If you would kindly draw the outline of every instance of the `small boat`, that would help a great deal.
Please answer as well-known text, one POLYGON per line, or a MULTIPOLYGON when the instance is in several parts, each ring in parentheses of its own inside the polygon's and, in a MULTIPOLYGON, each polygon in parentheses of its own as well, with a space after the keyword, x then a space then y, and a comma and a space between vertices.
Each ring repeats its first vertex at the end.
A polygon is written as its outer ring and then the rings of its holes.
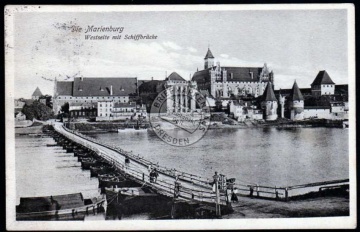
POLYGON ((104 174, 106 173, 115 171, 116 170, 112 167, 108 165, 102 165, 98 166, 91 166, 90 169, 90 175, 91 177, 95 177, 99 175, 100 174, 104 174))
POLYGON ((105 190, 107 205, 110 208, 116 208, 118 213, 127 214, 140 213, 149 212, 158 213, 166 211, 170 211, 171 207, 171 198, 160 195, 154 190, 148 187, 115 187, 111 188, 105 188, 105 190))
POLYGON ((133 128, 129 127, 123 127, 118 129, 119 134, 121 132, 146 132, 147 130, 148 129, 144 127, 140 127, 139 123, 136 124, 138 125, 131 127, 133 128))
POLYGON ((133 127, 134 128, 129 128, 123 127, 125 128, 119 128, 118 130, 119 134, 121 132, 134 132, 137 130, 133 127))
POLYGON ((81 167, 84 169, 90 169, 90 166, 94 166, 97 162, 97 160, 92 158, 83 158, 81 161, 81 167))
POLYGON ((98 175, 99 179, 99 186, 102 190, 102 192, 104 192, 106 187, 111 187, 116 186, 123 187, 127 186, 132 187, 136 187, 141 186, 140 184, 130 180, 126 179, 124 176, 112 174, 113 175, 104 174, 106 175, 98 175))
POLYGON ((48 144, 45 146, 50 147, 54 147, 59 145, 56 144, 48 144))
POLYGON ((16 206, 16 220, 83 220, 85 216, 84 212, 85 213, 89 213, 89 212, 102 209, 102 206, 106 199, 98 198, 88 199, 84 199, 82 193, 73 193, 75 194, 56 195, 52 196, 34 197, 20 197, 20 204, 16 206))

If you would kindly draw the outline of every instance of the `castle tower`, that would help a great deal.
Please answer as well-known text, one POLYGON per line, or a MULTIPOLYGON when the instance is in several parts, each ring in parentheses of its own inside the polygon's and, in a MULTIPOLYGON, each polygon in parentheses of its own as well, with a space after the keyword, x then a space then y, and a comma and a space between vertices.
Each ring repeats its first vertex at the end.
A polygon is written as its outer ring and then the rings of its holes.
POLYGON ((42 94, 38 86, 33 93, 32 95, 32 99, 34 100, 38 100, 41 95, 42 97, 42 94))
POLYGON ((312 96, 317 97, 324 95, 333 95, 334 93, 335 88, 335 84, 330 77, 326 71, 327 70, 323 70, 318 72, 318 74, 311 85, 312 96))
POLYGON ((280 111, 280 117, 283 118, 284 118, 285 104, 285 96, 282 96, 280 92, 281 92, 281 90, 280 88, 279 95, 280 111))
POLYGON ((223 84, 222 82, 223 90, 223 96, 224 98, 228 97, 228 92, 227 77, 227 72, 224 68, 222 72, 223 77, 222 75, 222 80, 223 84))
POLYGON ((204 65, 204 69, 207 69, 212 67, 213 65, 214 67, 214 57, 212 53, 208 47, 208 49, 207 53, 204 59, 205 60, 204 65))
POLYGON ((264 118, 267 121, 272 121, 276 120, 278 116, 277 113, 278 103, 274 93, 273 88, 271 82, 268 82, 268 83, 265 90, 263 95, 262 98, 261 106, 262 106, 264 118))
POLYGON ((303 120, 304 118, 304 98, 296 82, 297 81, 295 81, 291 91, 289 99, 289 103, 290 119, 293 120, 303 120))

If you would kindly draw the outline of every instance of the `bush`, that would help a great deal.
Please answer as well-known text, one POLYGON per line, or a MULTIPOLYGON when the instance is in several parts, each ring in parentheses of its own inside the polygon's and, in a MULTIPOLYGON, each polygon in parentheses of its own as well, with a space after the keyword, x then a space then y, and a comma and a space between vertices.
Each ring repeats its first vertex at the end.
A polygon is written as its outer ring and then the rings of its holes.
POLYGON ((50 119, 54 117, 54 113, 53 113, 52 109, 43 104, 38 101, 34 101, 31 105, 25 105, 22 110, 28 120, 33 120, 34 118, 38 120, 46 120, 50 119))

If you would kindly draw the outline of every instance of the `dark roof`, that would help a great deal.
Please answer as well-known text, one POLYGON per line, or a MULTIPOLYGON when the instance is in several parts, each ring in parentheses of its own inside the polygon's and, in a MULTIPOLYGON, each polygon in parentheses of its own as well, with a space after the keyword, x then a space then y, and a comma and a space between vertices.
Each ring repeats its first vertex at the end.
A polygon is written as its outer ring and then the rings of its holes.
POLYGON ((263 68, 261 67, 221 67, 224 68, 227 72, 227 81, 234 81, 253 82, 258 82, 263 68))
POLYGON ((295 81, 292 89, 290 95, 290 99, 293 101, 297 101, 304 100, 304 98, 296 82, 297 81, 295 81))
POLYGON ((134 102, 125 103, 119 102, 115 102, 114 104, 114 108, 127 107, 136 107, 136 103, 134 102))
POLYGON ((51 200, 51 196, 41 197, 27 197, 25 198, 21 197, 19 206, 16 210, 20 213, 31 212, 38 212, 55 210, 56 204, 57 202, 63 211, 63 209, 71 209, 79 207, 84 206, 83 197, 81 193, 74 193, 76 194, 72 194, 60 195, 52 196, 52 198, 55 203, 54 205, 51 200))
POLYGON ((167 80, 171 80, 182 81, 186 81, 185 79, 181 77, 178 73, 174 72, 173 72, 165 79, 167 80))
POLYGON ((60 81, 56 82, 56 84, 57 94, 59 95, 72 96, 73 82, 74 81, 60 81))
POLYGON ((268 83, 265 90, 263 95, 262 96, 262 100, 265 101, 277 101, 276 97, 275 96, 271 82, 268 82, 268 83))
MULTIPOLYGON (((277 97, 280 93, 283 96, 287 97, 291 95, 292 89, 278 89, 280 90, 275 90, 274 92, 277 97)), ((312 93, 311 88, 299 88, 303 96, 311 95, 312 93)))
POLYGON ((328 106, 304 106, 304 109, 329 109, 332 107, 328 106))
POLYGON ((152 80, 147 82, 146 82, 140 85, 139 88, 139 92, 142 93, 146 92, 149 93, 156 93, 160 92, 165 89, 164 85, 165 83, 164 81, 156 80, 152 80))
POLYGON ((335 94, 346 94, 347 96, 348 92, 348 85, 346 84, 342 84, 344 85, 335 85, 335 94))
POLYGON ((214 58, 213 54, 212 53, 208 47, 208 49, 207 53, 204 59, 210 58, 214 58))
MULTIPOLYGON (((260 79, 260 75, 262 71, 263 67, 221 67, 222 69, 227 71, 227 81, 230 82, 258 82, 260 79)), ((194 73, 192 80, 198 82, 196 83, 206 82, 210 82, 210 72, 211 68, 207 68, 209 69, 202 70, 194 73)), ((221 80, 223 79, 219 80, 217 81, 223 81, 221 80)), ((216 67, 211 67, 214 68, 216 67)))
POLYGON ((74 78, 73 92, 73 96, 110 96, 110 91, 112 85, 113 96, 128 96, 129 94, 133 94, 137 92, 137 78, 82 78, 76 77, 78 78, 74 78))
POLYGON ((42 96, 42 94, 38 86, 34 92, 33 92, 32 96, 42 96))
POLYGON ((192 81, 196 81, 198 83, 206 82, 210 82, 210 68, 206 69, 203 70, 199 71, 198 71, 193 74, 192 81))
POLYGON ((325 70, 321 70, 323 71, 319 71, 319 72, 315 79, 311 85, 315 85, 328 84, 335 84, 332 80, 328 74, 325 70))

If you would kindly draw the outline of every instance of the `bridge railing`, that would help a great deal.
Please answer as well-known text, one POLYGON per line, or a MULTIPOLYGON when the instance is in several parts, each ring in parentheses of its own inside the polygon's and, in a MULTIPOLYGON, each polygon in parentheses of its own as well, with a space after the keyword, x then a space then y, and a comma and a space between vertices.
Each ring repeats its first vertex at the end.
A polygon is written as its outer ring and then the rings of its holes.
MULTIPOLYGON (((203 202, 210 202, 214 203, 216 199, 216 194, 210 190, 212 190, 209 179, 204 178, 184 172, 180 172, 174 169, 169 169, 158 165, 125 151, 121 148, 100 142, 95 139, 73 131, 65 127, 62 128, 70 133, 65 135, 67 138, 76 142, 96 152, 100 156, 116 167, 120 170, 128 174, 139 181, 144 181, 145 184, 149 185, 165 195, 170 197, 174 196, 175 182, 176 177, 178 176, 180 180, 199 187, 200 188, 189 188, 184 186, 180 188, 179 197, 186 200, 193 200, 203 202), (111 149, 119 153, 130 157, 145 166, 151 165, 157 168, 158 172, 173 178, 171 181, 167 181, 159 179, 155 183, 145 182, 151 178, 147 173, 132 168, 126 167, 124 163, 119 162, 118 157, 113 157, 109 154, 105 153, 90 143, 84 142, 86 140, 111 149)), ((220 204, 225 205, 227 197, 225 193, 220 193, 220 204)))

